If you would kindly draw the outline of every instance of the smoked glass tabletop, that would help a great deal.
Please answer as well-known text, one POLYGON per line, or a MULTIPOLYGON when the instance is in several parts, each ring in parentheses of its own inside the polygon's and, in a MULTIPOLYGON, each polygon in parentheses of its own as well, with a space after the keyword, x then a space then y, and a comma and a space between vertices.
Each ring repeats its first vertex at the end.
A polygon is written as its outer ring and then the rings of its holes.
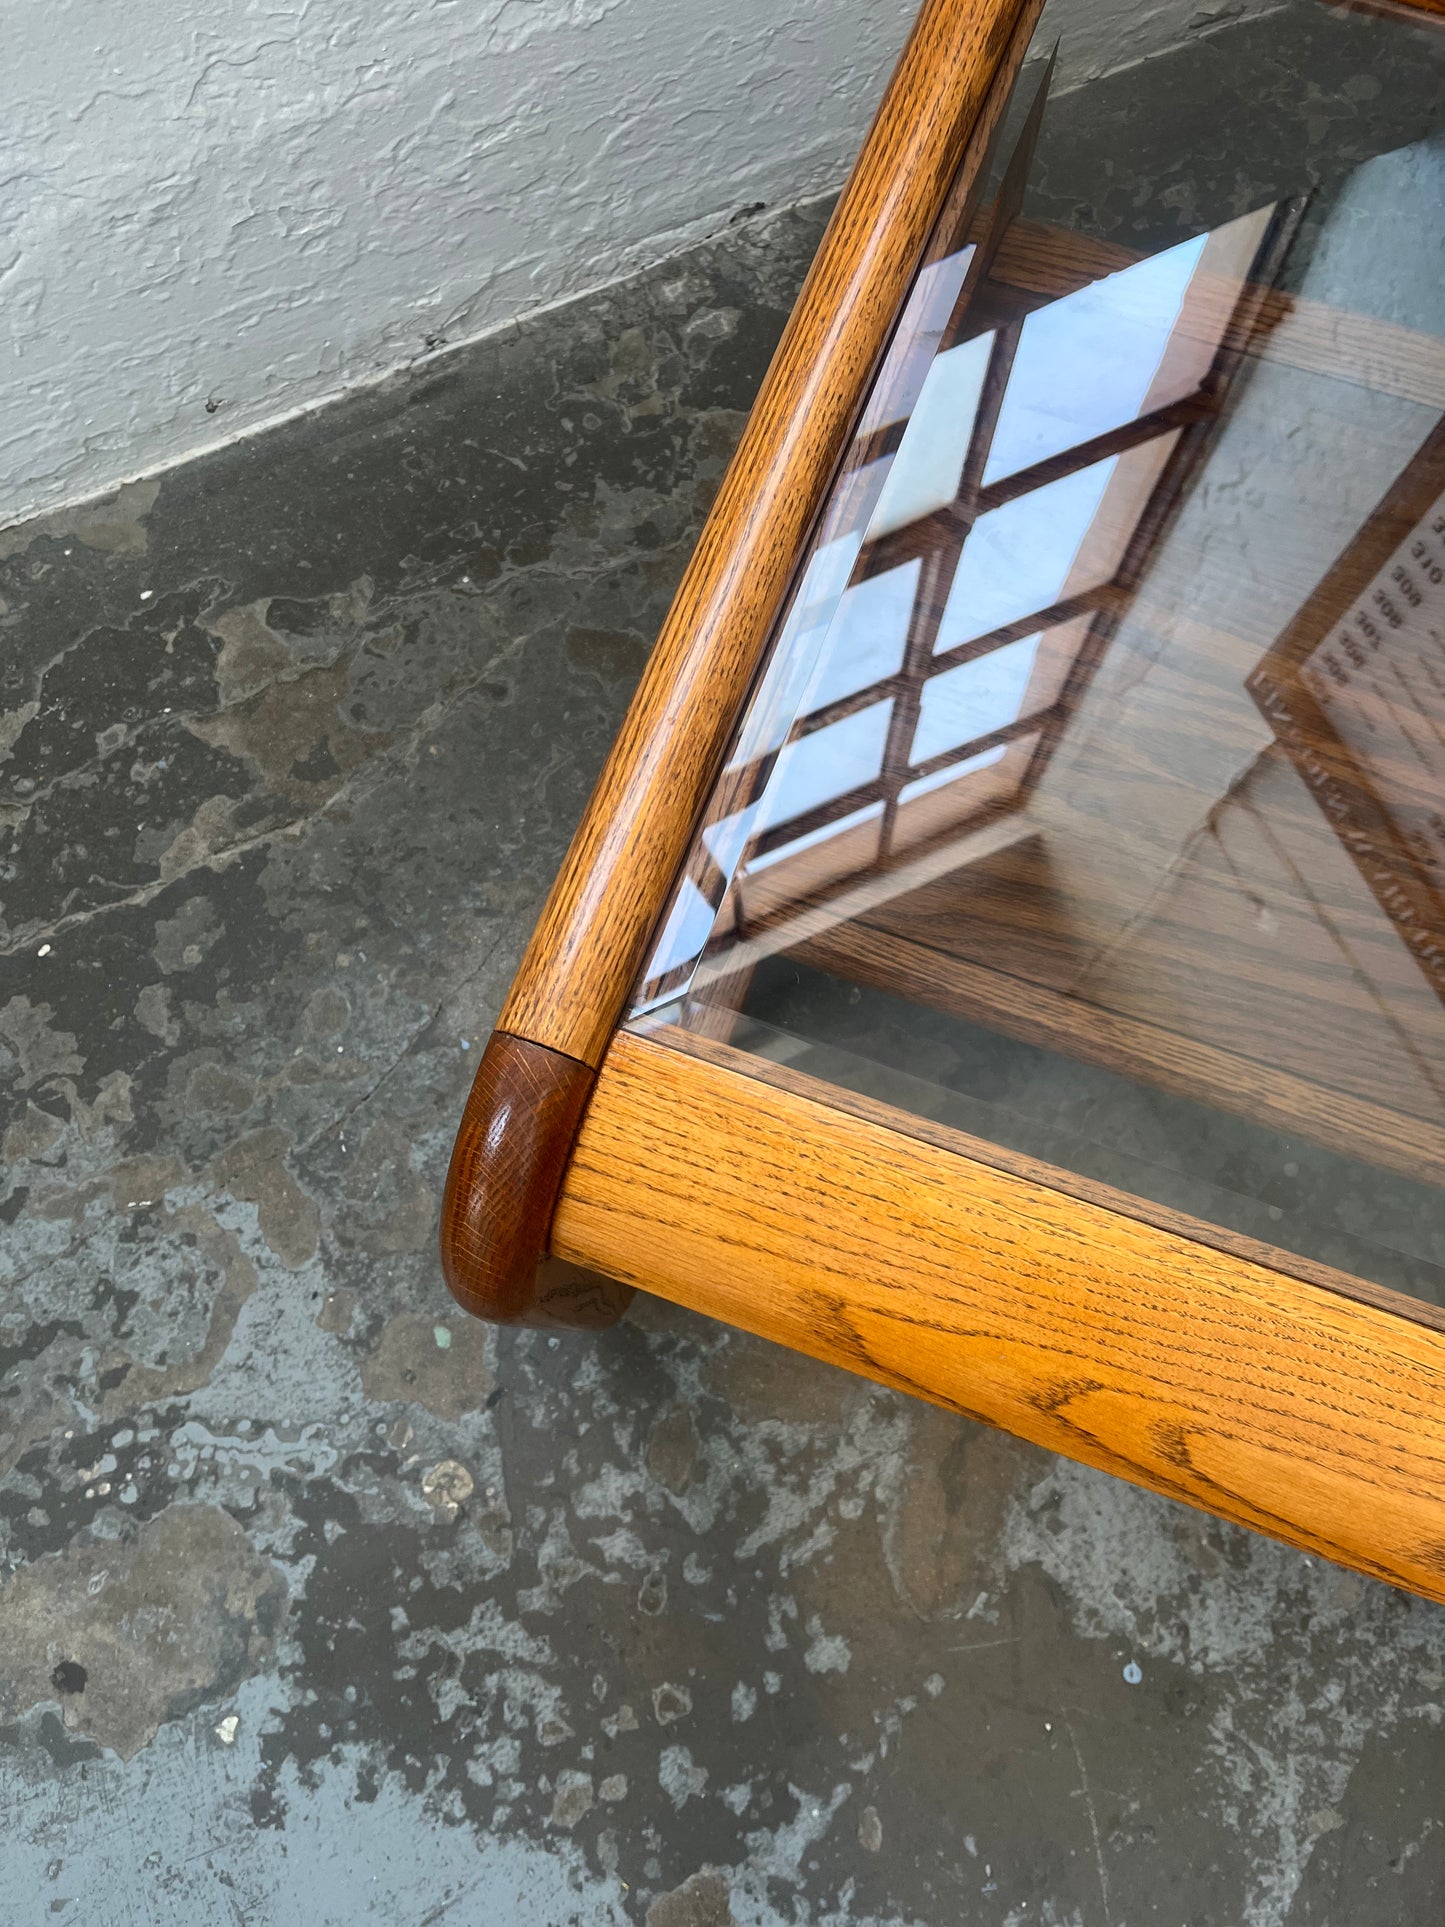
POLYGON ((1445 232, 1445 30, 1300 0, 1201 45, 1188 97, 1151 95, 1150 66, 1051 98, 1047 54, 1059 35, 1067 75, 1070 9, 1049 7, 981 190, 946 207, 792 589, 634 1002, 633 1027, 695 1033, 931 1120, 1119 1194, 1118 1209, 1188 1214, 1201 1233, 1256 1241, 1282 1269, 1329 1268, 1445 1306, 1445 232))

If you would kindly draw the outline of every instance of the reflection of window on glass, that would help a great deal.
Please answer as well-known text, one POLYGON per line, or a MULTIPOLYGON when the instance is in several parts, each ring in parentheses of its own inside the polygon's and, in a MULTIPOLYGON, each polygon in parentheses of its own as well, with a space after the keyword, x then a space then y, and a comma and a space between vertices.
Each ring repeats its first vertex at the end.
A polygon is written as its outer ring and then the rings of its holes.
POLYGON ((884 701, 847 716, 824 728, 791 739, 777 759, 767 795, 768 813, 786 823, 794 822, 821 806, 831 804, 844 788, 851 790, 881 768, 892 704, 884 701))
MULTIPOLYGON (((892 354, 911 369, 912 406, 875 401, 864 414, 855 463, 841 478, 745 722, 690 870, 691 887, 725 913, 712 935, 745 932, 1016 807, 1034 784, 1172 506, 1249 334, 1251 309, 1281 250, 1284 220, 1269 207, 1144 260, 1022 223, 1007 245, 1022 254, 1032 233, 1048 236, 1023 274, 966 286, 946 324, 939 317, 939 284, 930 290, 927 360, 902 327, 892 354)), ((649 972, 651 995, 669 994, 701 953, 708 936, 697 905, 676 912, 649 972)))
MULTIPOLYGON (((934 645, 935 655, 1058 603, 1070 581, 1118 462, 1111 458, 1051 482, 979 516, 964 543, 934 645)), ((1077 588, 1097 587, 1103 558, 1090 572, 1092 580, 1076 583, 1077 588)))
POLYGON ((843 594, 827 634, 826 643, 807 693, 809 710, 816 710, 852 695, 891 676, 901 669, 922 564, 916 559, 856 584, 843 594))
POLYGON ((1199 266, 1209 237, 1201 236, 1126 268, 1030 314, 1023 323, 982 478, 984 486, 1123 426, 1154 407, 1187 398, 1198 379, 1160 377, 1190 283, 1199 266))
POLYGON ((967 661, 923 683, 918 720, 913 739, 911 761, 917 765, 1005 728, 1016 720, 1024 708, 1042 636, 1037 633, 967 661))
POLYGON ((1197 400, 1203 366, 1193 330, 1176 343, 1192 282, 1208 269, 1207 252, 1254 253, 1268 223, 1267 211, 1095 281, 1025 316, 1020 323, 945 348, 932 363, 867 527, 850 586, 837 606, 792 726, 792 742, 772 771, 751 825, 759 856, 775 864, 779 851, 817 849, 819 824, 799 820, 832 804, 840 836, 856 814, 843 806, 892 767, 898 776, 892 808, 939 790, 937 758, 948 756, 964 781, 1000 760, 992 752, 960 756, 971 745, 1030 721, 1055 701, 1089 634, 1075 622, 1010 637, 1010 627, 1088 595, 1114 580, 1182 424, 1169 410, 1197 400), (879 738, 880 698, 901 678, 913 685, 893 711, 899 743, 879 738), (831 706, 873 697, 867 731, 824 720, 831 706), (807 798, 798 790, 792 753, 809 743, 807 798), (880 544, 899 535, 919 552, 895 561, 880 544), (913 648, 914 674, 904 673, 908 642, 931 630, 929 649, 913 648), (1098 438, 1123 433, 1119 453, 1099 454, 1098 438), (1013 478, 1005 498, 988 507, 991 485, 1013 478), (934 608, 918 595, 926 563, 934 608), (990 364, 996 371, 992 406, 983 394, 990 364), (939 662, 973 644, 965 661, 939 662))
POLYGON ((993 340, 987 333, 939 355, 931 366, 889 471, 868 529, 871 539, 903 527, 957 499, 993 340))

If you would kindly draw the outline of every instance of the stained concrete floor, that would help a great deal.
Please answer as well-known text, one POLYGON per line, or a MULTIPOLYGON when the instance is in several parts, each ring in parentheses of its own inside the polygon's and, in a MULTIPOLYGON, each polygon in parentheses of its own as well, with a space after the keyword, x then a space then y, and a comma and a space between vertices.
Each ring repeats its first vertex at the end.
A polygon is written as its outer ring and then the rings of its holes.
POLYGON ((615 1332, 586 1340, 483 1331, 448 1307, 433 1255, 439 1182, 474 1060, 661 615, 816 237, 817 210, 744 224, 693 255, 370 394, 82 510, 0 536, 0 1072, 6 1091, 0 1280, 0 1922, 515 1927, 923 1923, 925 1927, 1420 1927, 1445 1915, 1445 1612, 702 1320, 642 1301, 615 1332))

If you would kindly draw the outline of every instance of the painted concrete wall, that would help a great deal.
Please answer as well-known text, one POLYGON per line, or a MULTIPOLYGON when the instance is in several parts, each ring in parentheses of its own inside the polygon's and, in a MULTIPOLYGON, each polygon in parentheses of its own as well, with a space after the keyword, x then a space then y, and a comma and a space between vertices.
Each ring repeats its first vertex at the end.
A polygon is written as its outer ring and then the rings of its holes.
MULTIPOLYGON (((92 493, 334 396, 349 387, 666 254, 754 204, 796 200, 838 185, 916 6, 912 0, 369 0, 5 0, 0 50, 0 524, 92 493)), ((1267 0, 1055 0, 1065 40, 1064 83, 1135 60, 1267 0)))

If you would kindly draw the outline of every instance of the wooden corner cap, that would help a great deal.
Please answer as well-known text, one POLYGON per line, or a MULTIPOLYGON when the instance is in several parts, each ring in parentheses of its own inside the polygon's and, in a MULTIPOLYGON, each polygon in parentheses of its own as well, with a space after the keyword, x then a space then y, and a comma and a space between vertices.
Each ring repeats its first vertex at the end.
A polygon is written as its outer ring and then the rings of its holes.
POLYGON ((589 1066, 543 1045, 498 1030, 491 1035, 478 1066, 453 1151, 443 1198, 440 1238, 441 1266, 450 1291, 465 1310, 495 1323, 603 1327, 616 1321, 632 1295, 631 1288, 546 1258, 547 1237, 569 1154, 596 1078, 589 1066))

